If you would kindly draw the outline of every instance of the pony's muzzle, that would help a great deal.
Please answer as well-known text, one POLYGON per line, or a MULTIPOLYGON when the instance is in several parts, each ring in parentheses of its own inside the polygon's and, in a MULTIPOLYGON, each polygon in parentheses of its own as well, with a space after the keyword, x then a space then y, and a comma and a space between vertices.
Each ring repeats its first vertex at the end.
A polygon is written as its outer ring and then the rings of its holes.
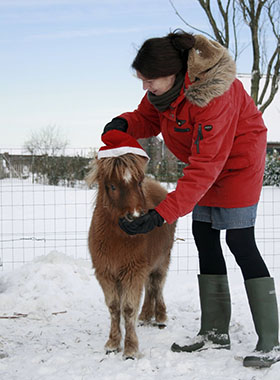
POLYGON ((140 212, 136 210, 135 209, 133 213, 130 212, 126 213, 127 214, 123 217, 129 222, 132 222, 136 219, 145 214, 145 212, 146 211, 142 210, 140 212))

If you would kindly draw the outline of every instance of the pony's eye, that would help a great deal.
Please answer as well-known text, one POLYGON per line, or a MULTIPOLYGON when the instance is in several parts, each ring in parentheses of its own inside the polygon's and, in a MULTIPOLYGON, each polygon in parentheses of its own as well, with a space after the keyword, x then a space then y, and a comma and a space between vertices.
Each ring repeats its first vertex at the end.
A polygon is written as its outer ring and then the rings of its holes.
POLYGON ((117 189, 116 188, 114 185, 109 186, 111 187, 111 191, 112 189, 113 191, 117 189))

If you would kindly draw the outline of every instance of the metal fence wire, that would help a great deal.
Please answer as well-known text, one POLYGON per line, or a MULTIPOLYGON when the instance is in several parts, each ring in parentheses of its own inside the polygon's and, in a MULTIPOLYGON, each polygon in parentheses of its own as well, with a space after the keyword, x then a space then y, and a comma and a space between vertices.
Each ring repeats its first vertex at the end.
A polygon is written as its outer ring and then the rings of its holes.
MULTIPOLYGON (((87 244, 87 235, 92 214, 96 189, 89 189, 81 179, 67 187, 65 183, 54 185, 39 183, 29 174, 27 168, 25 175, 19 174, 19 169, 8 170, 4 163, 0 161, 0 166, 6 174, 0 178, 0 270, 11 270, 40 256, 45 255, 53 251, 58 251, 70 256, 81 259, 89 260, 89 254, 87 244)), ((280 187, 263 187, 258 210, 258 216, 256 226, 256 237, 259 248, 270 270, 280 269, 280 187)), ((198 271, 198 265, 197 252, 191 232, 191 214, 179 219, 176 232, 176 240, 173 246, 170 270, 181 271, 198 271)), ((227 248, 222 234, 222 244, 226 257, 228 269, 236 270, 237 266, 232 255, 227 248)), ((173 190, 174 184, 165 184, 168 190, 173 190)))

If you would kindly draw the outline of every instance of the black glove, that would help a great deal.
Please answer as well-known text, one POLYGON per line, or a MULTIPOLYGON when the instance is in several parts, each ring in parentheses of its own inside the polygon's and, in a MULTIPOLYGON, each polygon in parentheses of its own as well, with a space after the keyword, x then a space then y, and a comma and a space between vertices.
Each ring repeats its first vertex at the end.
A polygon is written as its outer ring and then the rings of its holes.
POLYGON ((122 118, 120 118, 116 117, 118 118, 113 118, 111 122, 107 123, 104 128, 102 135, 103 135, 110 130, 118 130, 124 132, 126 132, 128 127, 128 124, 126 120, 122 118))
POLYGON ((131 222, 127 221, 124 217, 119 219, 119 224, 120 228, 128 234, 131 235, 142 234, 147 233, 153 230, 156 226, 160 227, 164 223, 164 219, 163 218, 156 210, 152 209, 151 209, 144 215, 135 219, 135 220, 131 222))

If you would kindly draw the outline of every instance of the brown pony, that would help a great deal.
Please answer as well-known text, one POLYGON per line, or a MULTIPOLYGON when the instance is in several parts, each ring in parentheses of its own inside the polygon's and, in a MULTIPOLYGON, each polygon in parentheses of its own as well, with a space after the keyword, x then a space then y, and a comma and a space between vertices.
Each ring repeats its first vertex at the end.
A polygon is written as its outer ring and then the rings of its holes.
POLYGON ((138 356, 138 339, 136 333, 136 323, 142 291, 145 285, 145 297, 139 319, 145 323, 150 323, 155 316, 155 324, 163 325, 166 320, 166 308, 163 297, 162 292, 170 260, 170 253, 174 239, 175 224, 171 225, 166 223, 161 227, 157 227, 152 231, 146 234, 132 236, 125 233, 118 225, 119 218, 124 217, 129 221, 155 207, 165 198, 167 192, 159 183, 145 176, 146 158, 130 153, 118 157, 103 158, 95 161, 87 178, 88 185, 98 184, 96 203, 89 231, 89 248, 96 277, 102 287, 107 305, 111 316, 111 327, 108 341, 105 346, 107 352, 120 352, 121 336, 120 320, 123 316, 125 327, 124 358, 134 358, 138 356))

